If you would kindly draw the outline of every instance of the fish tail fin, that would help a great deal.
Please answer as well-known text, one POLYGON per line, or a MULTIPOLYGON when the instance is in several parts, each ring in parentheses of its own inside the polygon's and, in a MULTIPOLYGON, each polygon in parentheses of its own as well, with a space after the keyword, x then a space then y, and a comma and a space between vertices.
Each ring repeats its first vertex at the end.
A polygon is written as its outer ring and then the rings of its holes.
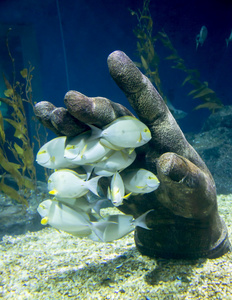
POLYGON ((134 220, 134 225, 140 227, 141 227, 145 229, 150 230, 152 229, 150 228, 146 225, 146 216, 151 212, 155 210, 152 210, 154 209, 150 210, 146 212, 134 220))
POLYGON ((86 172, 87 176, 86 180, 88 180, 90 177, 94 168, 94 166, 90 165, 84 165, 82 166, 86 172))
POLYGON ((99 138, 101 137, 102 130, 99 128, 91 124, 87 124, 91 129, 91 135, 88 139, 88 142, 99 138))
POLYGON ((91 206, 92 209, 100 216, 101 216, 100 211, 101 208, 104 207, 109 207, 111 206, 111 202, 107 199, 102 199, 98 201, 91 206))
POLYGON ((105 220, 104 221, 96 222, 92 222, 91 224, 91 228, 92 230, 95 234, 100 240, 100 241, 105 242, 104 238, 104 234, 105 230, 110 223, 113 223, 105 220))
POLYGON ((99 179, 103 176, 97 176, 93 178, 86 182, 87 188, 96 195, 99 196, 98 191, 98 183, 99 179))

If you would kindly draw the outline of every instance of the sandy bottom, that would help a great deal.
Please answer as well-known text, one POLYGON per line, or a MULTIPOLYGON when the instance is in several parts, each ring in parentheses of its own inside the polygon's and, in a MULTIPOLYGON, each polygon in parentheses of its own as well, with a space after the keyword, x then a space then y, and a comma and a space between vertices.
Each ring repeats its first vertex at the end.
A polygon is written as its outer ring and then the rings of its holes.
MULTIPOLYGON (((177 260, 152 259, 139 254, 134 245, 133 233, 118 241, 106 244, 93 242, 87 239, 80 239, 47 227, 38 232, 29 232, 25 235, 13 236, 5 236, 0 244, 0 299, 37 299, 128 299, 143 300, 154 299, 232 299, 232 253, 227 254, 219 259, 177 260)), ((232 195, 220 195, 218 199, 220 213, 224 218, 228 226, 230 238, 232 241, 232 195)))

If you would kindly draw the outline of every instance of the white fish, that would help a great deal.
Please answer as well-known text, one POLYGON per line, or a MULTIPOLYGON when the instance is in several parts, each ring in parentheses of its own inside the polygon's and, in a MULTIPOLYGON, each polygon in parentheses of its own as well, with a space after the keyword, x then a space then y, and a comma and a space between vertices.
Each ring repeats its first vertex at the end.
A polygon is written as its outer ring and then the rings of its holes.
POLYGON ((101 177, 102 176, 98 176, 86 181, 79 177, 77 173, 73 171, 66 169, 62 169, 64 170, 59 170, 55 172, 49 177, 48 182, 48 187, 49 193, 57 197, 64 198, 76 198, 80 197, 84 195, 90 190, 95 194, 97 195, 97 189, 98 181, 101 177))
POLYGON ((202 26, 200 32, 196 37, 196 51, 200 43, 201 47, 202 46, 207 37, 208 33, 208 31, 206 27, 207 26, 202 26))
POLYGON ((119 173, 117 171, 113 176, 111 182, 111 186, 112 187, 108 188, 108 199, 110 199, 112 201, 113 205, 118 206, 123 204, 123 199, 124 199, 128 198, 130 194, 126 195, 125 194, 125 189, 123 181, 119 173))
POLYGON ((64 157, 71 160, 74 159, 80 154, 86 143, 91 134, 91 131, 87 131, 89 132, 85 132, 73 138, 69 139, 66 140, 66 143, 64 153, 64 157))
POLYGON ((132 148, 139 147, 147 143, 151 138, 151 133, 149 129, 146 125, 136 118, 131 116, 124 116, 119 118, 118 118, 106 126, 102 130, 92 125, 88 125, 92 128, 92 136, 89 138, 92 139, 101 138, 101 143, 106 146, 114 150, 119 150, 123 148, 132 148))
POLYGON ((230 38, 226 39, 226 42, 228 48, 229 42, 231 42, 232 40, 232 29, 229 37, 230 38))
MULTIPOLYGON (((104 223, 99 222, 95 224, 94 225, 94 231, 95 233, 98 237, 100 241, 107 242, 111 242, 115 240, 119 239, 133 231, 137 225, 138 226, 149 230, 151 229, 147 227, 146 222, 146 216, 153 210, 149 210, 134 220, 132 215, 111 215, 104 220, 104 223)), ((97 240, 91 235, 87 237, 94 240, 97 240)))
POLYGON ((103 159, 111 150, 103 145, 102 145, 98 139, 94 140, 87 140, 84 146, 79 154, 73 159, 72 158, 72 162, 80 165, 91 164, 95 163, 98 161, 103 159))
POLYGON ((75 167, 75 164, 65 158, 64 157, 64 151, 66 138, 67 137, 63 136, 62 137, 58 137, 54 139, 53 139, 42 146, 38 152, 36 158, 37 163, 44 167, 52 169, 58 169, 62 168, 75 167))
POLYGON ((105 208, 111 206, 112 204, 109 200, 105 198, 103 199, 96 196, 97 198, 98 199, 94 202, 90 203, 85 196, 84 194, 84 196, 77 198, 57 198, 58 201, 66 205, 75 210, 80 210, 80 209, 86 213, 92 216, 92 210, 95 211, 100 217, 100 209, 104 207, 105 208))
POLYGON ((136 226, 138 226, 149 230, 146 224, 146 217, 148 213, 152 211, 152 210, 146 212, 134 220, 133 216, 127 215, 112 215, 104 219, 102 219, 96 222, 91 222, 88 214, 80 209, 77 208, 73 209, 64 204, 63 204, 58 201, 48 199, 42 202, 37 209, 38 213, 42 216, 41 224, 46 225, 48 224, 56 229, 61 230, 73 235, 80 237, 86 236, 91 239, 95 241, 111 242, 111 241, 122 238, 124 236, 134 230, 136 226))
POLYGON ((41 203, 37 209, 38 213, 42 216, 41 224, 45 225, 48 224, 53 227, 59 230, 62 230, 66 232, 80 237, 90 235, 92 232, 90 225, 89 215, 82 211, 81 210, 77 211, 57 201, 46 200, 41 203))
POLYGON ((114 175, 115 172, 118 171, 122 170, 126 168, 133 163, 136 157, 136 154, 134 150, 130 153, 127 152, 129 151, 122 150, 120 151, 115 151, 110 154, 106 159, 95 164, 94 170, 95 174, 99 175, 108 176, 114 175))
POLYGON ((157 189, 160 183, 157 177, 151 172, 147 170, 143 169, 134 169, 130 170, 125 170, 122 175, 122 176, 126 191, 135 194, 145 193, 149 193, 157 189))
POLYGON ((170 111, 173 115, 176 120, 184 118, 187 116, 187 113, 181 110, 175 108, 171 102, 167 99, 167 103, 166 103, 170 111))

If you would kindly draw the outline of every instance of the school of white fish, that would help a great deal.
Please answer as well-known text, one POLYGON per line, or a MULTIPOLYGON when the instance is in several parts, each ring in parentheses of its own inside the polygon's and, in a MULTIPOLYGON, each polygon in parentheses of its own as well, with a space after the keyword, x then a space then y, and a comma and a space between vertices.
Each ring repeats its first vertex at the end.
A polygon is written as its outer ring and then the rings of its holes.
POLYGON ((102 129, 89 124, 90 130, 72 138, 68 138, 64 136, 55 138, 41 147, 37 154, 36 159, 37 163, 46 168, 55 169, 48 180, 48 189, 49 193, 54 198, 43 201, 37 209, 42 218, 41 223, 44 225, 48 224, 56 229, 61 230, 78 237, 87 237, 95 241, 110 242, 124 236, 134 230, 137 225, 149 230, 146 224, 146 217, 150 210, 134 220, 132 215, 111 215, 106 218, 102 218, 100 212, 101 208, 113 206, 120 206, 132 195, 145 193, 149 193, 157 189, 159 185, 159 179, 151 172, 144 169, 125 169, 133 163, 136 157, 135 148, 139 147, 149 142, 151 138, 151 133, 148 127, 135 117, 129 116, 125 116, 117 119, 102 129), (101 177, 111 177, 107 195, 104 194, 98 183, 101 177), (84 171, 84 175, 79 173, 80 167, 84 171))

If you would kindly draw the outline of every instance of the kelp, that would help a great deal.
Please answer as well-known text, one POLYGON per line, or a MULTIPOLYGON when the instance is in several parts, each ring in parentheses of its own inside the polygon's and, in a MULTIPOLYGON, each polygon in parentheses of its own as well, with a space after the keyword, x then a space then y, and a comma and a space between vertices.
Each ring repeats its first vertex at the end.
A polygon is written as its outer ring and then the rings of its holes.
MULTIPOLYGON (((0 99, 3 102, 8 106, 11 113, 8 118, 3 118, 3 117, 0 111, 0 167, 3 172, 0 183, 0 190, 16 201, 25 205, 28 205, 27 199, 19 193, 23 190, 25 195, 28 190, 36 190, 36 179, 37 181, 36 170, 34 164, 34 142, 32 142, 29 136, 28 123, 25 106, 26 102, 32 109, 34 104, 32 98, 32 80, 33 76, 32 73, 34 68, 30 63, 28 68, 24 68, 20 73, 24 83, 16 80, 16 76, 14 60, 9 49, 8 38, 7 39, 6 44, 13 68, 13 84, 10 83, 3 73, 3 79, 5 83, 6 89, 4 93, 5 97, 0 99), (8 123, 13 127, 14 131, 13 137, 6 136, 4 128, 4 121, 8 123), (7 174, 10 174, 17 184, 17 189, 16 189, 5 183, 5 178, 7 174)), ((39 147, 41 146, 40 139, 40 133, 39 133, 41 126, 33 116, 36 135, 34 138, 37 142, 39 147)), ((47 135, 46 130, 45 132, 45 138, 47 135)))
POLYGON ((4 80, 7 90, 3 93, 7 98, 0 98, 0 100, 6 104, 11 108, 12 112, 10 118, 4 118, 4 121, 9 123, 15 130, 13 139, 6 139, 6 135, 4 131, 4 126, 3 117, 1 116, 2 121, 0 125, 1 138, 0 159, 0 166, 5 172, 2 177, 0 188, 3 192, 15 200, 19 202, 27 205, 27 200, 11 187, 4 183, 4 178, 7 173, 13 177, 17 184, 19 190, 26 188, 29 189, 35 189, 36 179, 36 173, 34 163, 33 145, 31 143, 29 136, 25 109, 23 104, 22 93, 22 85, 18 81, 13 85, 11 85, 4 75, 4 80), (13 155, 15 162, 9 161, 7 153, 13 155))
POLYGON ((135 64, 140 68, 142 68, 145 74, 155 85, 158 91, 167 103, 167 99, 162 90, 161 78, 159 74, 159 67, 160 61, 159 56, 155 50, 155 43, 160 40, 164 47, 168 49, 171 53, 165 59, 173 62, 171 68, 180 70, 186 73, 187 77, 183 80, 182 86, 188 83, 194 86, 194 89, 190 91, 188 95, 192 95, 194 99, 199 98, 203 103, 195 107, 195 109, 208 108, 212 112, 223 107, 221 100, 217 97, 215 92, 209 87, 207 82, 201 83, 199 70, 187 68, 183 59, 179 55, 168 36, 164 31, 157 32, 154 36, 153 31, 153 20, 150 13, 149 6, 150 0, 144 0, 143 5, 143 9, 137 12, 130 10, 132 15, 137 16, 138 24, 133 31, 137 39, 137 51, 141 61, 135 64))
POLYGON ((200 74, 198 70, 194 69, 189 69, 185 66, 184 61, 178 54, 177 51, 172 44, 167 34, 163 30, 162 32, 158 32, 157 37, 163 44, 166 47, 172 52, 166 59, 168 60, 172 60, 173 62, 172 68, 181 70, 187 74, 187 77, 183 80, 182 86, 188 83, 194 86, 194 89, 189 92, 188 95, 192 95, 193 99, 199 98, 203 103, 195 107, 194 109, 207 108, 213 113, 214 113, 216 109, 219 109, 223 107, 223 104, 216 94, 212 89, 208 87, 208 82, 201 82, 199 78, 200 78, 200 74))
POLYGON ((136 27, 133 31, 138 40, 137 43, 137 52, 141 62, 134 62, 140 68, 142 68, 145 74, 155 85, 158 91, 165 100, 167 100, 162 90, 160 77, 159 72, 159 66, 160 60, 154 46, 157 40, 157 37, 153 35, 153 21, 149 9, 149 4, 150 0, 144 0, 143 7, 142 11, 138 10, 137 12, 130 10, 132 15, 136 16, 138 21, 138 25, 136 27))

